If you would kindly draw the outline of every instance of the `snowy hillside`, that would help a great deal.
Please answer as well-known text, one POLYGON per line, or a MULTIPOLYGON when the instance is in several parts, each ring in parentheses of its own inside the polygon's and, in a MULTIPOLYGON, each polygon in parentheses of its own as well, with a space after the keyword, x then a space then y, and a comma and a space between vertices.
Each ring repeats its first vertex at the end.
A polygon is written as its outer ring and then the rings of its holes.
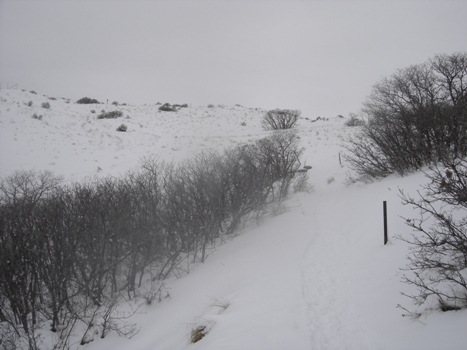
POLYGON ((225 147, 260 137, 263 133, 260 124, 260 117, 265 111, 256 108, 230 107, 223 106, 182 108, 177 112, 161 112, 158 104, 139 106, 104 104, 80 104, 61 98, 52 101, 47 97, 26 91, 2 90, 0 111, 2 127, 1 134, 1 174, 6 174, 19 169, 48 169, 66 176, 77 178, 96 175, 115 175, 136 166, 141 158, 154 155, 166 160, 180 160, 201 149, 225 147), (123 112, 122 118, 97 120, 97 116, 104 110, 108 112, 118 110, 123 112), (124 123, 128 128, 126 133, 116 132, 117 127, 124 123), (50 108, 43 108, 42 103, 50 103, 50 108), (41 120, 33 119, 35 113, 41 120))
MULTIPOLYGON (((267 217, 260 226, 250 225, 241 234, 212 252, 205 263, 192 268, 188 274, 167 280, 164 285, 170 297, 147 306, 142 298, 133 303, 142 305, 131 319, 141 330, 130 340, 111 333, 104 339, 97 338, 82 348, 90 350, 119 349, 163 350, 200 349, 264 350, 339 349, 442 349, 461 350, 467 347, 467 310, 446 312, 432 310, 416 320, 401 315, 406 312, 396 306, 400 304, 411 310, 411 301, 399 292, 411 293, 411 287, 400 282, 406 262, 407 245, 394 236, 411 234, 411 230, 401 217, 418 217, 418 213, 400 203, 399 188, 414 195, 427 178, 420 173, 404 177, 393 176, 377 183, 345 185, 349 170, 340 155, 344 154, 343 140, 358 129, 345 126, 345 118, 334 116, 317 117, 305 114, 296 127, 304 149, 304 162, 312 167, 309 173, 312 192, 294 194, 284 204, 278 215, 267 217), (382 201, 388 202, 389 244, 383 245, 382 201), (189 344, 190 332, 198 326, 205 326, 209 333, 196 344, 189 344)), ((96 176, 118 176, 135 167, 143 157, 154 156, 164 160, 181 161, 204 149, 218 149, 253 141, 269 134, 261 128, 262 109, 237 106, 203 106, 182 108, 176 112, 160 112, 156 103, 139 106, 103 104, 81 105, 58 96, 54 99, 27 91, 0 90, 0 177, 21 169, 50 170, 65 177, 66 181, 96 176), (121 110, 124 116, 116 119, 96 119, 102 111, 121 110), (115 131, 122 123, 128 127, 127 133, 115 131), (50 108, 41 107, 48 101, 50 108)), ((44 332, 46 341, 51 334, 44 332)))

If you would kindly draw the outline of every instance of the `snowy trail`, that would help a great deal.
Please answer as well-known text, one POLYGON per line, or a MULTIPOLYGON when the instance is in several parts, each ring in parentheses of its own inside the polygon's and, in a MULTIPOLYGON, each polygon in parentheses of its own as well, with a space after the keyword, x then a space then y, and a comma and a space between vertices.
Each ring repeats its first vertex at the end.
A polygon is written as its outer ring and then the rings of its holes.
POLYGON ((338 192, 326 191, 321 193, 314 193, 310 198, 310 226, 312 231, 311 240, 301 259, 302 291, 311 337, 311 349, 373 349, 366 331, 358 321, 358 314, 349 291, 352 282, 350 278, 352 266, 349 262, 354 260, 350 258, 353 246, 351 234, 352 227, 349 227, 348 223, 336 217, 348 206, 347 200, 341 200, 338 192))

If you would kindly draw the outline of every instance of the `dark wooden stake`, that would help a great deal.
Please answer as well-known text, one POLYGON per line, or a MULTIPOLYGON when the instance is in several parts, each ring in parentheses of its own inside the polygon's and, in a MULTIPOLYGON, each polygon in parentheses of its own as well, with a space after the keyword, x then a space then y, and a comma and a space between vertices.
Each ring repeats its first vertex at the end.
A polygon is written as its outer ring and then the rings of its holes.
POLYGON ((388 237, 387 220, 387 202, 385 201, 383 201, 383 210, 384 228, 384 245, 386 245, 388 241, 388 237))

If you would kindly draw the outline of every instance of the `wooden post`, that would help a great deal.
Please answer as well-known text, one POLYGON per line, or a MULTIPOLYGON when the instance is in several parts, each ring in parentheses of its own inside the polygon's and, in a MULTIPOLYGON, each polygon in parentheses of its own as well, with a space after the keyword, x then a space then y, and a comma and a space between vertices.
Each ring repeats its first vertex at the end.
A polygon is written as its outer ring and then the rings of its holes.
POLYGON ((384 229, 384 245, 386 245, 388 241, 388 237, 387 220, 387 202, 385 201, 383 201, 383 211, 384 229))
POLYGON ((341 160, 341 155, 339 152, 339 164, 342 165, 341 160))

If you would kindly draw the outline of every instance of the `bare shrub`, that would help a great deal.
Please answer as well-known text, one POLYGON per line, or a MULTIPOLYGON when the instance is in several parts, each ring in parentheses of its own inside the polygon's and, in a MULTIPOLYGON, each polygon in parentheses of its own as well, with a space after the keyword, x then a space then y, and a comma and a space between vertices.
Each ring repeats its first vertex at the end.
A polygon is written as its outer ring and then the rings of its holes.
POLYGON ((219 314, 223 313, 226 309, 230 307, 231 303, 229 300, 225 299, 212 298, 212 302, 210 305, 211 308, 213 308, 217 309, 217 313, 219 314))
POLYGON ((0 309, 1 321, 6 323, 9 329, 14 331, 20 340, 25 339, 30 349, 37 349, 39 340, 36 326, 43 321, 45 315, 41 311, 40 305, 44 290, 41 277, 42 252, 40 248, 43 237, 41 231, 38 227, 38 209, 42 200, 50 196, 59 186, 61 179, 53 176, 50 172, 37 173, 22 171, 14 174, 0 181, 0 309))
MULTIPOLYGON (((227 175, 224 188, 227 211, 229 215, 227 222, 227 233, 235 233, 244 222, 254 216, 259 220, 267 206, 273 202, 280 202, 287 197, 290 188, 299 173, 300 160, 303 150, 298 145, 298 135, 291 131, 278 131, 269 137, 259 140, 253 144, 240 146, 227 151, 224 157, 222 168, 227 175)), ((297 177, 303 181, 302 186, 306 182, 306 178, 297 177)))
MULTIPOLYGON (((359 126, 363 126, 365 123, 363 119, 356 114, 355 113, 351 113, 349 118, 345 123, 345 125, 350 127, 359 126)), ((338 116, 342 118, 344 117, 340 116, 338 116)))
POLYGON ((152 281, 150 289, 143 294, 144 299, 145 297, 146 303, 147 305, 151 305, 156 299, 160 303, 163 299, 170 298, 170 293, 168 292, 164 283, 157 283, 157 284, 152 281))
POLYGON ((380 177, 394 172, 403 175, 443 159, 467 156, 467 53, 456 53, 451 55, 438 55, 424 64, 416 65, 398 71, 389 78, 383 79, 373 87, 373 91, 364 104, 362 112, 367 120, 356 138, 349 140, 346 148, 351 152, 347 159, 354 170, 361 176, 380 177))
POLYGON ((118 110, 114 110, 116 111, 111 111, 107 112, 103 111, 97 117, 97 119, 115 119, 123 116, 123 112, 118 110))
POLYGON ((295 176, 301 166, 300 159, 303 153, 303 148, 299 148, 299 138, 297 133, 291 130, 286 131, 275 131, 272 136, 257 141, 255 145, 258 159, 263 167, 271 188, 271 193, 274 199, 281 201, 286 198, 289 192, 289 188, 292 183, 295 176))
POLYGON ((266 205, 270 186, 267 185, 267 175, 262 171, 262 167, 256 156, 254 145, 243 145, 226 151, 222 165, 223 173, 227 175, 224 187, 224 191, 228 216, 226 224, 226 234, 234 234, 246 220, 247 222, 256 212, 256 216, 260 215, 263 209, 266 205))
POLYGON ((86 97, 84 97, 76 101, 77 104, 98 104, 99 102, 98 100, 86 97))
POLYGON ((116 130, 120 132, 126 132, 127 130, 127 126, 125 124, 121 124, 116 130))
POLYGON ((180 170, 180 174, 185 184, 185 200, 194 204, 191 210, 193 218, 190 223, 193 226, 191 230, 195 239, 194 244, 200 247, 194 250, 196 257, 196 251, 200 249, 200 261, 204 262, 207 256, 207 250, 209 246, 215 246, 216 238, 219 237, 226 214, 225 207, 225 198, 223 178, 223 173, 218 171, 221 160, 219 154, 211 152, 204 152, 195 157, 193 160, 186 162, 180 170))
POLYGON ((46 109, 50 109, 51 106, 49 102, 43 102, 41 105, 41 107, 46 109))
POLYGON ((261 123, 265 130, 274 130, 289 129, 294 127, 298 120, 301 114, 301 112, 297 110, 293 110, 283 109, 285 110, 278 109, 274 109, 276 110, 271 110, 266 113, 261 123))
MULTIPOLYGON (((431 171, 427 176, 430 181, 424 188, 424 192, 420 194, 419 199, 415 199, 401 191, 401 197, 404 204, 409 205, 420 211, 420 219, 406 218, 407 225, 415 230, 415 235, 398 237, 411 245, 411 253, 408 257, 409 262, 406 268, 407 274, 403 276, 403 282, 416 287, 419 293, 415 295, 406 295, 419 307, 425 304, 438 304, 441 311, 455 310, 467 307, 467 218, 465 214, 467 209, 467 160, 456 160, 444 164, 444 168, 438 167, 432 167, 431 171)), ((421 313, 417 311, 409 314, 416 315, 421 313)))
POLYGON ((308 181, 309 179, 308 174, 305 170, 305 172, 301 172, 297 173, 295 181, 293 187, 293 189, 295 193, 300 192, 304 192, 309 193, 313 191, 313 187, 308 181))
POLYGON ((44 322, 51 320, 50 330, 59 336, 54 348, 68 348, 71 334, 76 332, 75 326, 86 326, 81 343, 86 343, 93 337, 96 321, 101 320, 103 336, 110 330, 127 337, 133 334, 134 328, 116 314, 116 301, 126 289, 129 298, 135 297, 136 283, 140 288, 142 276, 150 264, 155 263, 154 268, 161 259, 157 227, 158 199, 157 183, 153 172, 130 176, 128 180, 104 179, 65 187, 60 184, 61 180, 50 173, 20 172, 1 180, 0 185, 0 314, 6 326, 1 335, 6 341, 26 342, 28 348, 35 349, 39 346, 37 328, 45 327, 44 322), (12 338, 8 334, 17 336, 12 338))
POLYGON ((173 112, 177 111, 177 108, 176 107, 169 104, 170 103, 166 103, 159 107, 160 112, 161 111, 173 112))
POLYGON ((130 339, 134 336, 139 332, 139 328, 134 324, 128 321, 127 320, 131 317, 137 312, 138 308, 132 310, 128 312, 122 312, 117 310, 119 303, 119 298, 110 299, 110 300, 100 313, 100 338, 105 338, 109 333, 113 331, 118 335, 130 339))

